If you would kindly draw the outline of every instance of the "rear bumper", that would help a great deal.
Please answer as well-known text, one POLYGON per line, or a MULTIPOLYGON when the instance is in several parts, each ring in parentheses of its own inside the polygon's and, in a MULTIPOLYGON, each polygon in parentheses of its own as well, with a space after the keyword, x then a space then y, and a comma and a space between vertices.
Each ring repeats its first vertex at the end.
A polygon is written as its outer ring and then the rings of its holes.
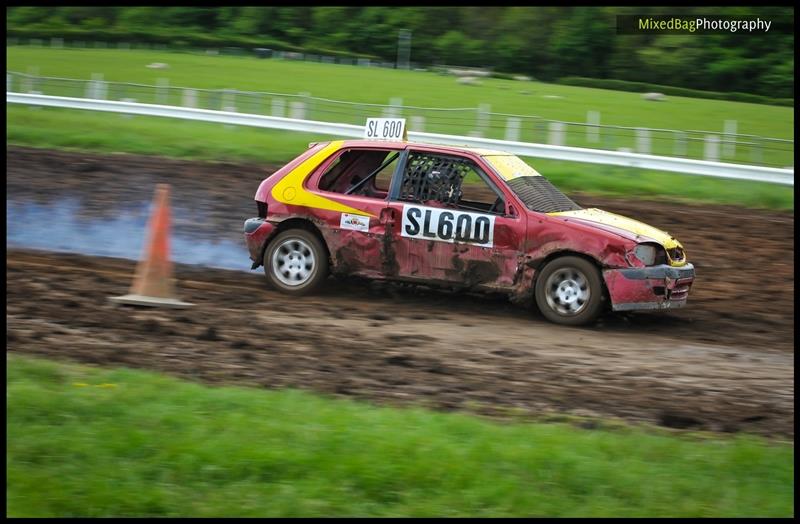
POLYGON ((614 311, 646 310, 657 309, 669 309, 683 307, 687 302, 688 294, 695 277, 695 272, 692 263, 681 267, 674 267, 667 265, 662 265, 643 268, 609 269, 603 271, 603 275, 614 311))
POLYGON ((262 264, 262 257, 264 245, 271 237, 275 230, 275 225, 261 218, 250 218, 244 222, 244 236, 250 257, 253 262, 251 269, 254 269, 262 264))

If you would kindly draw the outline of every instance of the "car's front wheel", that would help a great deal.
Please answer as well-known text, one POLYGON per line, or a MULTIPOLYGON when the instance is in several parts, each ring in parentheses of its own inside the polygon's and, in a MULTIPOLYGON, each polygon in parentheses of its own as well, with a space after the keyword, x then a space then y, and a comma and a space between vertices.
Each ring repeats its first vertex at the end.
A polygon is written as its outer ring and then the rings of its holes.
POLYGON ((267 281, 278 290, 291 295, 304 295, 312 292, 324 281, 328 273, 328 261, 327 252, 318 237, 311 232, 304 229, 290 229, 278 234, 270 243, 264 254, 263 264, 267 281))
POLYGON ((552 260, 543 267, 536 281, 535 288, 535 300, 542 314, 549 320, 556 323, 575 326, 589 323, 596 319, 602 309, 603 295, 603 288, 600 274, 596 266, 583 258, 572 256, 564 256, 552 260))

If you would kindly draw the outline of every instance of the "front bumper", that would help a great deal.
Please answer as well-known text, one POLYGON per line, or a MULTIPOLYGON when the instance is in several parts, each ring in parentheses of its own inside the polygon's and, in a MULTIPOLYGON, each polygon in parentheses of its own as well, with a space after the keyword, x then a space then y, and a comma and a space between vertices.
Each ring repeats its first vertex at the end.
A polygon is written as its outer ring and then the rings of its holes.
POLYGON ((262 264, 263 249, 266 243, 271 237, 275 231, 275 225, 262 218, 250 218, 244 222, 244 233, 245 241, 250 255, 250 259, 253 261, 252 270, 262 264))
POLYGON ((603 275, 612 305, 614 311, 681 308, 686 304, 689 292, 695 276, 694 266, 690 264, 680 267, 674 267, 667 265, 654 266, 642 268, 609 269, 603 270, 603 275))

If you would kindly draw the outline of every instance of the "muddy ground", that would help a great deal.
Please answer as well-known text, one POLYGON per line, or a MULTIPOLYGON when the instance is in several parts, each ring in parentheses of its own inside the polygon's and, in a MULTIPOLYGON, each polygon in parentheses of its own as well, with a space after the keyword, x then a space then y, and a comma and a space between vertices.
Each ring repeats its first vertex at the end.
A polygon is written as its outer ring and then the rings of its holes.
MULTIPOLYGON (((186 311, 141 310, 113 307, 105 298, 128 292, 134 261, 10 249, 7 255, 7 338, 9 350, 88 362, 150 368, 206 381, 297 387, 382 402, 423 404, 440 409, 464 409, 492 415, 560 413, 609 416, 676 427, 793 436, 793 339, 794 333, 793 214, 719 207, 569 195, 582 205, 624 214, 669 231, 682 241, 698 273, 686 310, 606 316, 592 328, 566 328, 549 324, 536 312, 511 305, 504 299, 356 281, 332 281, 318 296, 290 300, 266 288, 260 270, 251 274, 178 265, 180 297, 198 305, 186 311)), ((173 209, 191 211, 173 213, 175 231, 182 234, 241 241, 241 222, 256 213, 252 198, 258 183, 276 167, 201 163, 128 155, 96 155, 7 147, 7 200, 45 204, 60 198, 79 198, 83 215, 110 218, 121 209, 151 201, 155 183, 171 183, 173 209)))

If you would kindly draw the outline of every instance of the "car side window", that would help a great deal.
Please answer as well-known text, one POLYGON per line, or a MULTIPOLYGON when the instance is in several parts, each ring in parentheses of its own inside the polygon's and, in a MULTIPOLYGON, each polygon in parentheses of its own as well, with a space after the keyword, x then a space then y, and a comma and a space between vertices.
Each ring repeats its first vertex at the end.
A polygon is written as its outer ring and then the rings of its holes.
POLYGON ((391 178, 397 163, 399 152, 390 150, 364 149, 352 149, 342 152, 326 170, 320 178, 318 184, 319 190, 384 199, 387 197, 391 178))
POLYGON ((399 200, 443 207, 473 211, 501 214, 505 213, 505 198, 487 183, 485 174, 471 159, 455 156, 416 152, 410 152, 404 171, 399 196, 399 200))

